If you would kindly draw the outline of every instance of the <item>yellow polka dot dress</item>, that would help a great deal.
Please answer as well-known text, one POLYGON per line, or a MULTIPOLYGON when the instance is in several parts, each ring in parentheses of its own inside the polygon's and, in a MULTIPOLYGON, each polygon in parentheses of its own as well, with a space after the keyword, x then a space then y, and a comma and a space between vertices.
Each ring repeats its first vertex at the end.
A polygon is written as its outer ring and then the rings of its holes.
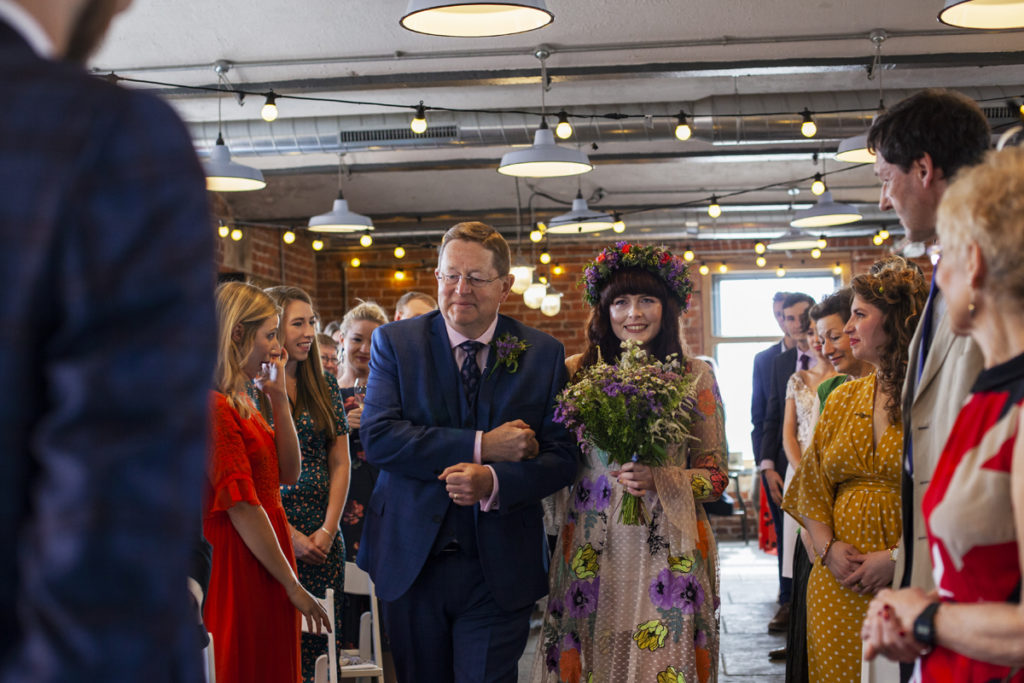
MULTIPOLYGON (((817 425, 813 439, 783 501, 783 509, 799 521, 803 515, 833 528, 835 540, 849 543, 861 553, 883 550, 898 543, 901 532, 899 484, 903 436, 901 424, 887 426, 876 451, 873 436, 873 402, 876 376, 872 375, 841 385, 830 395, 817 425)), ((860 627, 872 596, 857 594, 841 585, 820 559, 815 561, 808 584, 807 601, 807 639, 810 680, 842 683, 859 681, 861 652, 860 627)))

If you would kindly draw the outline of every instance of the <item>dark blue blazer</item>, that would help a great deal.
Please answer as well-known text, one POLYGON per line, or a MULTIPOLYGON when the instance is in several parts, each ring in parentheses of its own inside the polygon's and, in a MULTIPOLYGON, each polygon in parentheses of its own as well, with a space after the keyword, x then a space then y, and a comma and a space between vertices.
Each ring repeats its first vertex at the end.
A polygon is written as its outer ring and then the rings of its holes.
POLYGON ((764 421, 770 395, 772 367, 775 358, 783 352, 782 342, 777 342, 756 354, 754 359, 753 368, 751 406, 751 420, 753 428, 751 435, 752 439, 753 454, 756 462, 759 466, 760 460, 760 445, 764 430, 764 421))
POLYGON ((784 478, 788 467, 788 461, 782 446, 782 430, 785 411, 786 387, 790 377, 794 374, 798 355, 796 346, 778 355, 773 361, 769 397, 764 423, 764 429, 758 463, 766 459, 774 463, 776 471, 784 478))
POLYGON ((210 387, 215 350, 213 237, 202 173, 186 129, 168 106, 155 97, 113 86, 73 65, 40 59, 20 36, 0 20, 0 76, 7 105, 0 108, 0 290, 5 294, 0 313, 0 384, 5 392, 0 428, 0 681, 122 682, 200 680, 195 620, 186 586, 192 550, 198 542, 210 387))
POLYGON ((410 588, 426 561, 451 501, 438 475, 448 466, 472 461, 475 431, 487 431, 511 420, 523 419, 536 433, 540 449, 537 458, 515 463, 492 463, 499 481, 500 509, 482 513, 474 506, 478 554, 487 584, 498 605, 505 610, 521 609, 547 593, 547 550, 540 500, 574 481, 579 452, 572 437, 552 420, 555 398, 566 382, 563 345, 552 337, 500 315, 494 338, 509 333, 528 343, 515 374, 500 366, 492 375, 496 354, 492 348, 483 371, 473 428, 462 427, 460 408, 463 390, 441 313, 435 312, 383 326, 374 330, 369 377, 360 432, 367 459, 381 470, 368 507, 357 563, 371 575, 382 600, 396 600, 410 588))

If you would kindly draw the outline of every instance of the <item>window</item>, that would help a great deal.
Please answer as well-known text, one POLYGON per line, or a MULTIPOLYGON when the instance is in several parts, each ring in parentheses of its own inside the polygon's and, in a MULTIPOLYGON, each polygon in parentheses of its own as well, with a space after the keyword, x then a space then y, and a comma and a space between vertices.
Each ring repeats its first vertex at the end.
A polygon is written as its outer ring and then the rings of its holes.
POLYGON ((722 393, 726 417, 726 430, 730 451, 743 453, 744 460, 752 460, 750 409, 751 405, 753 361, 755 355, 782 336, 772 312, 772 298, 777 291, 805 292, 818 301, 841 285, 840 279, 827 271, 800 271, 779 279, 773 274, 736 273, 713 276, 710 350, 719 367, 717 379, 722 393))

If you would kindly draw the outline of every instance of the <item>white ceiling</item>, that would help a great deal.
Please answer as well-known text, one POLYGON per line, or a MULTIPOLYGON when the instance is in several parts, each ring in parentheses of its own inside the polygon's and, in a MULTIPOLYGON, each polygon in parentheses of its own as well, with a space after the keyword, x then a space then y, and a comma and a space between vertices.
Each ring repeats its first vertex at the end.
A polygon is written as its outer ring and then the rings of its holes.
MULTIPOLYGON (((668 235, 700 227, 701 236, 777 235, 789 224, 787 185, 802 189, 795 201, 812 201, 805 178, 817 170, 811 154, 822 151, 829 172, 848 167, 830 159, 839 139, 862 131, 878 98, 879 77, 866 77, 875 50, 867 35, 878 27, 890 34, 881 49, 887 103, 921 87, 954 87, 980 98, 998 98, 985 106, 1003 107, 1002 97, 1024 95, 1024 32, 965 32, 944 27, 935 20, 942 0, 778 1, 772 3, 712 0, 546 0, 556 19, 546 28, 518 36, 478 39, 439 38, 411 33, 398 26, 406 0, 305 0, 297 4, 258 0, 137 0, 117 21, 92 66, 124 76, 191 86, 216 86, 215 61, 231 61, 228 79, 238 89, 317 97, 480 110, 540 110, 540 63, 533 53, 540 44, 549 48, 547 109, 590 114, 617 112, 655 114, 653 120, 578 122, 576 137, 595 162, 596 170, 577 179, 531 180, 520 184, 520 203, 545 217, 566 211, 579 183, 592 208, 624 211, 631 230, 645 228, 668 235), (783 186, 727 199, 717 227, 700 208, 636 212, 641 208, 689 202, 776 183, 783 186), (857 108, 863 111, 819 119, 823 134, 809 142, 794 134, 802 107, 820 111, 857 108), (698 120, 693 141, 675 141, 669 116, 680 109, 718 114, 698 120), (742 145, 734 144, 736 119, 726 114, 793 111, 790 115, 743 120, 742 145), (760 206, 744 212, 729 211, 730 204, 760 206)), ((494 170, 511 143, 526 141, 539 120, 534 116, 431 113, 430 125, 458 124, 460 137, 451 143, 346 151, 344 189, 353 210, 373 216, 379 238, 435 234, 457 217, 481 217, 507 229, 515 226, 516 182, 494 170), (487 144, 473 143, 479 128, 487 144)), ((265 169, 267 189, 225 196, 236 219, 277 223, 299 223, 329 209, 337 187, 337 130, 404 126, 410 112, 377 106, 279 100, 281 119, 269 125, 258 118, 263 98, 249 95, 241 106, 231 97, 222 98, 225 137, 237 161, 265 169), (287 143, 291 132, 311 129, 333 146, 324 151, 248 153, 251 145, 287 143)), ((218 97, 172 87, 137 85, 163 93, 191 125, 201 155, 216 136, 218 97)), ((830 175, 829 184, 838 200, 863 204, 871 233, 878 224, 877 185, 869 166, 830 175)))

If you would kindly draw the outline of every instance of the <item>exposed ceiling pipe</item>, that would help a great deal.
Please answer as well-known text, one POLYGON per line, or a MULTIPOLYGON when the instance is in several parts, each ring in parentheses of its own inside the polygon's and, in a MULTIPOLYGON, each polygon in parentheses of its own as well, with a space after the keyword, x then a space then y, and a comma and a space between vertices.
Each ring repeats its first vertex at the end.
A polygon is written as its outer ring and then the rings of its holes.
MULTIPOLYGON (((275 156, 367 150, 406 149, 442 149, 446 147, 530 145, 540 117, 525 114, 428 112, 429 127, 424 135, 418 137, 409 130, 410 115, 403 113, 277 119, 272 125, 261 120, 225 121, 221 128, 234 156, 275 156)), ((694 120, 694 138, 720 145, 808 142, 800 134, 800 110, 806 107, 813 112, 818 131, 814 141, 834 141, 864 132, 878 103, 878 91, 857 91, 798 94, 770 94, 708 97, 693 103, 688 109, 694 120)), ((615 112, 651 116, 616 120, 600 117, 611 108, 571 108, 571 114, 594 114, 594 119, 574 118, 574 144, 672 140, 679 103, 615 105, 615 112)), ((978 100, 994 100, 988 112, 993 123, 1010 121, 1015 114, 1003 102, 1017 93, 1001 87, 960 89, 968 96, 978 100)), ((218 123, 212 121, 189 124, 199 155, 206 155, 217 139, 218 123)), ((913 93, 906 89, 885 92, 886 102, 893 103, 913 93)))

